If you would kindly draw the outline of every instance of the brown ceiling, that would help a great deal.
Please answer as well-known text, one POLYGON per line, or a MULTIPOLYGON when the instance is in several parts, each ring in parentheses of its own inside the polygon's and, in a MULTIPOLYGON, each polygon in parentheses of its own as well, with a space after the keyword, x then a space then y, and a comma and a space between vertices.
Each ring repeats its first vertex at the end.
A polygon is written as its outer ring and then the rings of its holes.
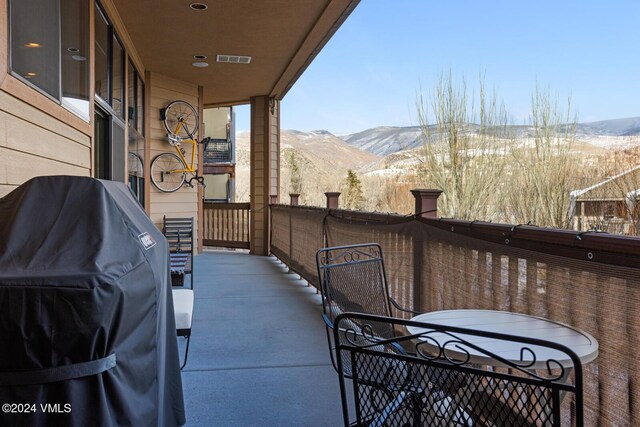
POLYGON ((227 104, 248 102, 251 96, 270 95, 280 100, 360 0, 113 0, 120 16, 146 69, 203 86, 205 105, 227 104), (217 54, 244 55, 253 57, 250 64, 217 63, 215 59, 217 54), (205 68, 193 68, 194 55, 207 55, 209 66, 205 68), (188 5, 196 1, 208 4, 208 10, 193 11, 188 5))

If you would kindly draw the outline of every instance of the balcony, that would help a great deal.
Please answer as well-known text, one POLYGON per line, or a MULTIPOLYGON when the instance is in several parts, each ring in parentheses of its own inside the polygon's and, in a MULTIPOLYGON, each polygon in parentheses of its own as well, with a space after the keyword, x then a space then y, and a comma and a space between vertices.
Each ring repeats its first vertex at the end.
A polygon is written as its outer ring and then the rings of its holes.
MULTIPOLYGON (((286 305, 282 308, 271 307, 274 311, 291 312, 293 317, 303 316, 310 320, 300 339, 310 339, 309 334, 316 334, 317 348, 303 344, 300 349, 309 348, 309 355, 300 357, 315 365, 319 353, 325 364, 318 367, 328 376, 325 392, 334 399, 338 393, 322 336, 319 300, 294 306, 290 305, 290 294, 275 297, 277 289, 299 289, 315 294, 286 271, 293 270, 317 287, 318 281, 315 260, 315 252, 319 247, 371 242, 379 242, 384 249, 390 293, 402 306, 419 311, 454 309, 488 309, 509 311, 543 317, 571 325, 592 334, 601 345, 598 359, 584 366, 585 400, 585 424, 636 425, 640 422, 640 396, 635 385, 640 383, 640 364, 636 356, 640 351, 640 268, 640 239, 601 233, 551 229, 525 225, 508 225, 449 219, 425 218, 421 215, 407 216, 274 204, 270 208, 270 251, 289 267, 280 266, 271 258, 248 257, 270 265, 269 270, 255 270, 270 274, 252 278, 260 282, 284 280, 283 285, 275 285, 269 295, 286 305), (288 287, 297 283, 300 288, 288 287)), ((246 274, 244 263, 226 266, 213 280, 232 282, 246 274), (226 277, 228 271, 238 275, 226 277)), ((268 292, 256 283, 245 288, 246 294, 232 283, 227 284, 240 298, 257 298, 249 292, 268 292)), ((243 328, 263 328, 261 312, 257 312, 243 328)), ((232 340, 254 342, 242 333, 233 335, 232 340)), ((417 208, 419 212, 428 214, 433 209, 426 203, 417 208)), ((312 393, 315 385, 309 383, 307 393, 312 393)), ((340 412, 338 404, 333 409, 340 412)))
POLYGON ((232 142, 227 140, 219 140, 213 139, 206 145, 206 149, 204 151, 204 164, 207 165, 208 164, 233 163, 234 159, 233 158, 232 142))
MULTIPOLYGON (((250 256, 241 252, 214 251, 203 253, 195 258, 195 302, 192 335, 188 363, 182 372, 184 394, 188 426, 208 426, 293 425, 336 426, 342 423, 338 379, 330 360, 323 323, 320 316, 321 302, 314 289, 297 275, 288 273, 287 267, 273 257, 250 256)), ((180 339, 180 352, 184 354, 184 340, 180 339)))

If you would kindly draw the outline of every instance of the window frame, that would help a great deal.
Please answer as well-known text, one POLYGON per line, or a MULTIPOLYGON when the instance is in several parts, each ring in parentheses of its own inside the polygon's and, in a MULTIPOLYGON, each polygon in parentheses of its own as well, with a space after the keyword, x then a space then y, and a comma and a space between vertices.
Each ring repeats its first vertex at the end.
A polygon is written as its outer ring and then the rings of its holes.
MULTIPOLYGON (((101 101, 100 105, 107 108, 109 113, 127 123, 128 117, 124 107, 127 94, 126 79, 126 62, 129 58, 126 47, 122 39, 118 34, 113 23, 109 18, 99 0, 94 0, 95 10, 94 14, 99 14, 107 24, 107 87, 106 92, 109 99, 104 99, 96 92, 94 86, 94 95, 95 99, 101 101), (121 106, 119 115, 113 106, 114 64, 114 38, 121 47, 121 76, 122 80, 121 91, 121 106)), ((92 79, 96 80, 95 70, 92 79)), ((95 45, 95 35, 94 37, 94 47, 95 45)))
MULTIPOLYGON (((7 66, 9 75, 28 86, 30 89, 34 90, 81 119, 87 123, 91 123, 91 108, 85 113, 74 107, 63 99, 62 58, 61 45, 62 47, 62 11, 61 0, 57 0, 57 18, 58 22, 57 31, 57 47, 58 97, 51 94, 14 70, 13 45, 13 33, 12 28, 15 24, 11 12, 12 2, 17 0, 9 0, 7 4, 7 66)), ((89 66, 86 73, 87 85, 90 85, 92 77, 89 66)), ((87 44, 91 43, 90 30, 87 34, 88 39, 87 44)), ((89 105, 92 103, 90 92, 87 101, 89 105)), ((87 2, 90 10, 91 0, 77 0, 87 2)), ((91 20, 90 12, 86 19, 91 20)))

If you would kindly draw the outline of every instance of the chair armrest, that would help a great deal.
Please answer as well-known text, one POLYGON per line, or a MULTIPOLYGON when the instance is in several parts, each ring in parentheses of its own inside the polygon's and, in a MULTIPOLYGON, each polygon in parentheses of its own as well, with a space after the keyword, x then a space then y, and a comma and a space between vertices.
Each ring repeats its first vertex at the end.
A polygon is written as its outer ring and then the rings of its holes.
POLYGON ((393 298, 389 297, 389 299, 392 305, 397 309, 403 312, 409 313, 415 315, 423 314, 421 313, 423 312, 418 312, 401 307, 393 298))

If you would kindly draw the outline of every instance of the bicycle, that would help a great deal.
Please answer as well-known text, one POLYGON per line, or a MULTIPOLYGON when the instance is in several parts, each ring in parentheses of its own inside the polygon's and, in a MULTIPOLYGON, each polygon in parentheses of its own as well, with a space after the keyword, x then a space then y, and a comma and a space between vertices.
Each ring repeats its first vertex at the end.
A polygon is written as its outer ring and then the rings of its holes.
POLYGON ((170 103, 161 112, 161 118, 168 133, 168 143, 174 147, 176 153, 162 153, 155 157, 151 163, 151 180, 156 189, 162 192, 174 192, 186 184, 193 188, 193 181, 204 186, 204 177, 200 176, 195 168, 195 162, 197 151, 197 144, 207 144, 211 138, 205 138, 199 142, 195 137, 198 127, 198 113, 192 105, 184 101, 177 100, 170 103), (183 142, 192 144, 190 163, 185 156, 186 150, 180 146, 183 142), (187 173, 194 175, 187 182, 187 173))

